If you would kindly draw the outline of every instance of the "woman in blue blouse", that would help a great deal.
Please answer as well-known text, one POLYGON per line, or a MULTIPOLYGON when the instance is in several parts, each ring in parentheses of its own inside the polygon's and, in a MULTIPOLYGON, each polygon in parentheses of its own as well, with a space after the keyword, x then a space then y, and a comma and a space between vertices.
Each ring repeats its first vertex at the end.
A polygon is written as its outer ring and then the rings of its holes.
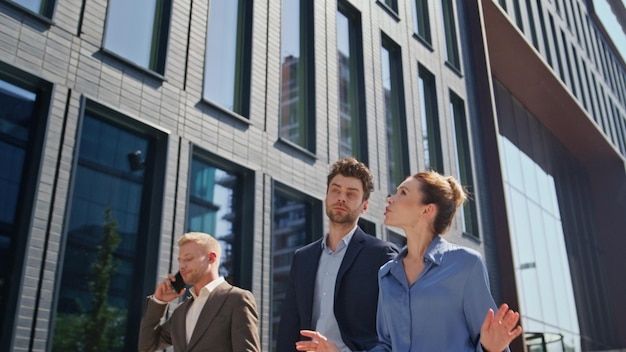
MULTIPOLYGON (((403 229, 407 238, 407 245, 395 259, 388 262, 379 270, 379 283, 380 289, 377 320, 379 344, 372 351, 499 351, 508 350, 508 344, 522 333, 521 327, 517 325, 519 313, 509 310, 507 305, 502 305, 495 315, 496 306, 490 292, 487 272, 482 258, 476 251, 450 243, 439 236, 449 229, 456 211, 466 200, 466 193, 456 179, 433 172, 420 172, 406 179, 398 188, 396 194, 388 198, 388 205, 385 212, 385 224, 403 229)), ((312 337, 313 341, 301 341, 296 346, 299 351, 338 351, 316 331, 302 331, 303 336, 312 337)))

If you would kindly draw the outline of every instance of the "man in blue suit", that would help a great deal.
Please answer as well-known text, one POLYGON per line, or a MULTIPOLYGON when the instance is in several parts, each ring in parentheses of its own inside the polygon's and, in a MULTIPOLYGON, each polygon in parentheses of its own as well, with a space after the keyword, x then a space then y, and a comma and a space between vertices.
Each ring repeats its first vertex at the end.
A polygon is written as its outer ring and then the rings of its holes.
POLYGON ((378 239, 363 232, 357 225, 359 217, 367 210, 370 194, 374 189, 371 173, 365 165, 353 158, 344 158, 333 164, 327 179, 327 191, 325 201, 326 213, 329 219, 329 229, 323 238, 297 250, 294 257, 278 330, 276 344, 276 352, 294 352, 296 342, 304 339, 300 334, 300 330, 316 330, 338 346, 341 351, 364 351, 377 344, 376 317, 378 294, 377 274, 380 267, 397 254, 397 248, 391 243, 378 239))

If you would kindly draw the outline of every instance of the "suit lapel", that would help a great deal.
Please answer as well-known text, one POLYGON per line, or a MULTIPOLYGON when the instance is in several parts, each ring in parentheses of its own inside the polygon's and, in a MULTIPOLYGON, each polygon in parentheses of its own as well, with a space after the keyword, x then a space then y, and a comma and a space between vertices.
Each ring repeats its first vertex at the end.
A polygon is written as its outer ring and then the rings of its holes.
POLYGON ((341 282, 344 275, 351 266, 357 257, 359 253, 363 247, 364 237, 362 236, 367 236, 358 226, 348 246, 343 260, 341 264, 337 275, 337 279, 335 287, 335 296, 337 293, 341 282))
POLYGON ((305 255, 302 261, 306 265, 301 265, 297 275, 305 281, 301 287, 294 288, 302 293, 303 293, 303 302, 305 307, 310 307, 309 314, 309 320, 312 315, 312 311, 316 278, 320 258, 322 251, 321 240, 318 240, 304 253, 305 255))
POLYGON ((194 345, 198 343, 210 326, 220 310, 222 308, 227 297, 227 293, 233 288, 228 282, 223 282, 211 292, 203 308, 202 309, 186 350, 191 350, 194 345))

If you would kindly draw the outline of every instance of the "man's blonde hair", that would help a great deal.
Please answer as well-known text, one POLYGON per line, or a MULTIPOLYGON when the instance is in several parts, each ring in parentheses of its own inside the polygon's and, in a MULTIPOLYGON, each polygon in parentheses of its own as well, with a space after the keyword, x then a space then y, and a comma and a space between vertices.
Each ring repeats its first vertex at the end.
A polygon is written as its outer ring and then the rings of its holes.
POLYGON ((206 250, 207 254, 211 252, 215 252, 218 258, 221 258, 221 246, 218 240, 212 236, 206 233, 198 232, 189 232, 184 234, 178 241, 179 248, 184 245, 191 242, 198 244, 206 250))

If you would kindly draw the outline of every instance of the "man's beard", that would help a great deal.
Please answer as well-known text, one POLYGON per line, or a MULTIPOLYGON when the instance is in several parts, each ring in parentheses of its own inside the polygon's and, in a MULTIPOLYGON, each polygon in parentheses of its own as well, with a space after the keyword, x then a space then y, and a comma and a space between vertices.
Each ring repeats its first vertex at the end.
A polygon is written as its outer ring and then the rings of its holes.
POLYGON ((356 221, 358 217, 348 211, 347 211, 343 214, 339 214, 333 211, 333 209, 327 209, 326 213, 328 217, 331 221, 332 222, 340 224, 350 224, 356 222, 356 221))

